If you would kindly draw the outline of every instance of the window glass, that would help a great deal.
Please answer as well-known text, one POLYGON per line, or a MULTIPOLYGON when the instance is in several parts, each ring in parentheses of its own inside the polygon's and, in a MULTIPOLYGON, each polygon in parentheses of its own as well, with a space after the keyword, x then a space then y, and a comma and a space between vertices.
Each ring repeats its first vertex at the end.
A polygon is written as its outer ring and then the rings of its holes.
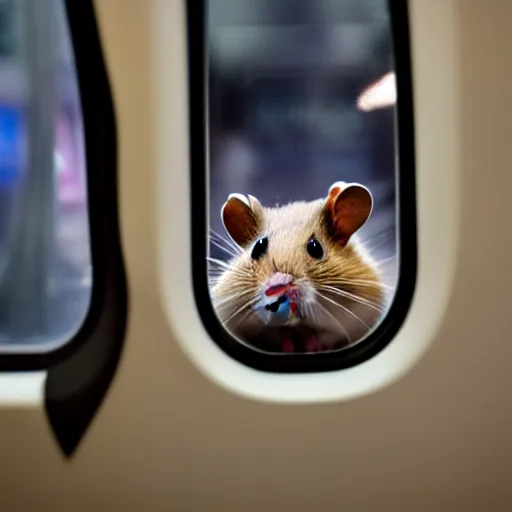
POLYGON ((208 95, 209 221, 208 275, 212 304, 220 322, 239 342, 258 351, 283 354, 312 353, 343 350, 365 339, 382 322, 393 300, 398 278, 396 120, 395 106, 396 96, 391 21, 387 0, 207 0, 208 95))
POLYGON ((0 0, 0 352, 45 352, 62 346, 79 330, 88 311, 92 286, 83 131, 78 86, 63 0, 0 0))
POLYGON ((11 57, 15 54, 17 44, 16 37, 16 26, 14 22, 15 18, 14 13, 14 5, 12 1, 1 0, 0 5, 0 56, 5 59, 11 57))

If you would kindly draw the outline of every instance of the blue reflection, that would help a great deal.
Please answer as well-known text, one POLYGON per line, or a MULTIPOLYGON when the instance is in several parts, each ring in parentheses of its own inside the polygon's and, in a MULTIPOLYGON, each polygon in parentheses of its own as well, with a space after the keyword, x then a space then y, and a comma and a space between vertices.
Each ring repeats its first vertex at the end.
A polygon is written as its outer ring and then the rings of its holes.
POLYGON ((22 111, 19 107, 15 107, 8 105, 0 105, 0 186, 5 187, 11 185, 19 175, 21 167, 21 142, 23 135, 23 116, 22 111))

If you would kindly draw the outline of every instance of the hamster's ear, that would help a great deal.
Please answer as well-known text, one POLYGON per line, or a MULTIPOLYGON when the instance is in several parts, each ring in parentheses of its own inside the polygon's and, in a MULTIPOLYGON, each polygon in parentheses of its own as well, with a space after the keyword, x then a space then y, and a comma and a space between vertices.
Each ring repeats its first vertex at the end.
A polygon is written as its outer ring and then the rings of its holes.
POLYGON ((330 187, 328 196, 325 203, 324 210, 326 217, 329 232, 335 240, 343 245, 345 245, 353 234, 363 226, 370 216, 373 205, 373 200, 370 191, 365 187, 356 183, 352 183, 336 182, 330 187))
POLYGON ((235 243, 242 247, 246 247, 256 236, 260 229, 262 224, 263 214, 263 209, 260 203, 254 196, 235 193, 229 195, 228 199, 221 209, 221 217, 226 230, 235 243))

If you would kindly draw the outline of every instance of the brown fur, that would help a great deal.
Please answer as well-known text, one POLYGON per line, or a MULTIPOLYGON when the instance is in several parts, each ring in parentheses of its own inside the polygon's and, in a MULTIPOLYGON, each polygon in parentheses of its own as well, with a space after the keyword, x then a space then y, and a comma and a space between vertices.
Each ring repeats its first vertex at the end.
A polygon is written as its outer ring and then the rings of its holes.
MULTIPOLYGON (((337 233, 336 224, 335 200, 342 190, 331 190, 329 197, 309 202, 295 202, 280 207, 264 208, 251 196, 250 203, 257 218, 253 221, 258 230, 238 257, 232 259, 212 287, 213 304, 220 319, 231 332, 243 340, 258 346, 265 346, 265 341, 279 343, 282 332, 269 328, 252 312, 250 302, 261 292, 263 284, 277 271, 291 275, 310 290, 321 306, 315 306, 315 312, 302 319, 298 328, 329 338, 328 344, 334 348, 353 343, 365 335, 381 316, 384 292, 376 267, 364 253, 361 246, 352 233, 337 233), (268 253, 258 261, 251 260, 252 244, 262 236, 268 236, 268 253), (324 257, 321 261, 311 258, 306 249, 307 242, 314 236, 324 249, 324 257), (354 294, 361 302, 340 295, 337 290, 354 294), (324 297, 317 296, 314 292, 321 293, 324 297)), ((354 230, 358 229, 362 223, 360 211, 356 211, 354 230)), ((345 217, 345 226, 351 218, 345 217)))

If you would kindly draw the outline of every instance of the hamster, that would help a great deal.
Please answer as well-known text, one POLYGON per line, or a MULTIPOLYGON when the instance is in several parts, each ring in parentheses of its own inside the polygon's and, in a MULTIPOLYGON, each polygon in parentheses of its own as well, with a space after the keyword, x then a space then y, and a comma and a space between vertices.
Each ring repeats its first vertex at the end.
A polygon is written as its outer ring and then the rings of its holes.
POLYGON ((367 221, 373 209, 373 199, 369 190, 361 184, 336 182, 329 189, 327 197, 309 202, 297 202, 275 207, 264 207, 253 195, 231 194, 221 209, 221 217, 225 228, 231 239, 229 243, 232 258, 226 262, 210 259, 210 292, 215 312, 226 329, 241 341, 261 350, 273 352, 314 352, 340 349, 354 344, 374 327, 384 312, 385 286, 379 274, 378 267, 366 253, 362 243, 357 240, 356 233, 367 221))

